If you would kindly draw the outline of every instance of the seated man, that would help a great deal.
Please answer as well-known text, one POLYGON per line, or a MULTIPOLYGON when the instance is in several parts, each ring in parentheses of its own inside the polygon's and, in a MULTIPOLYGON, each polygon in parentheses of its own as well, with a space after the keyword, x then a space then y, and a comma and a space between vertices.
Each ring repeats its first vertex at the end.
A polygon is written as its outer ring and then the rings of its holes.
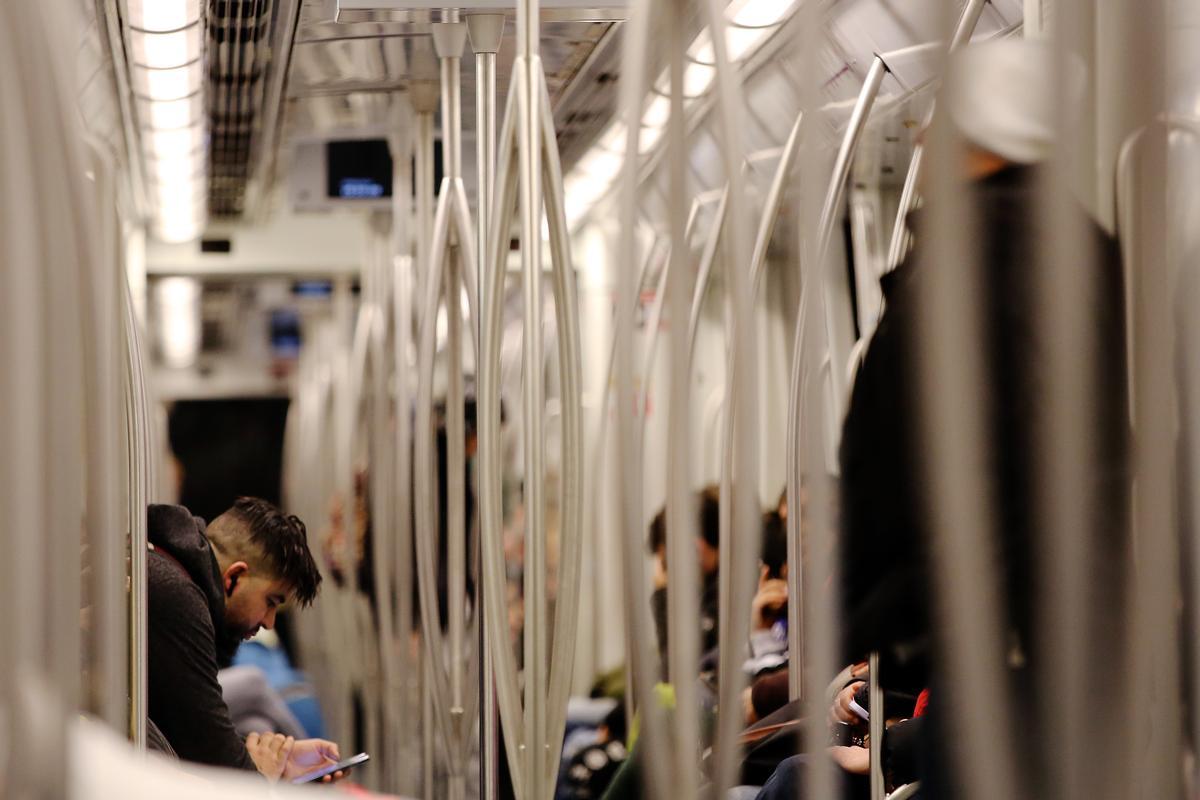
POLYGON ((315 597, 322 578, 307 546, 305 527, 300 520, 259 499, 242 498, 207 527, 181 506, 151 505, 148 511, 148 682, 149 716, 181 759, 213 765, 259 771, 271 778, 294 777, 337 762, 339 755, 336 744, 315 739, 286 744, 271 737, 253 736, 244 741, 235 731, 217 678, 218 668, 228 665, 238 644, 262 627, 272 628, 278 607, 291 598, 307 606, 315 597))

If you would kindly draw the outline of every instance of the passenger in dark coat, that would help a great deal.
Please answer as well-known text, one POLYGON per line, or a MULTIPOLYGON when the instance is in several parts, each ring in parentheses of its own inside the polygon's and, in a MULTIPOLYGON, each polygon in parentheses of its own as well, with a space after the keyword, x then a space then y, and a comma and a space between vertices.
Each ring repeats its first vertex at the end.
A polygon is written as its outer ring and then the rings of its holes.
MULTIPOLYGON (((938 235, 916 211, 909 219, 916 245, 912 254, 882 282, 887 307, 855 380, 841 441, 843 661, 855 661, 873 650, 881 651, 883 682, 891 688, 934 686, 932 709, 937 712, 938 686, 955 679, 938 668, 938 628, 932 621, 935 555, 932 546, 927 489, 927 447, 920 437, 917 333, 930 279, 931 238, 938 235)), ((980 269, 984 398, 963 398, 960 402, 984 402, 984 435, 989 448, 985 471, 995 513, 991 560, 1000 574, 1009 639, 1004 645, 1012 671, 1017 719, 1028 718, 1038 702, 1032 667, 1037 664, 1038 554, 1053 531, 1039 530, 1037 408, 1045 399, 1045 355, 1049 345, 1038 328, 1036 296, 1040 241, 1053 235, 1037 201, 1038 167, 1013 165, 995 154, 973 149, 974 181, 966 192, 978 222, 970 243, 977 255, 969 264, 980 269)), ((1086 310, 1095 351, 1078 357, 1094 360, 1094 384, 1086 391, 1095 404, 1096 425, 1090 434, 1095 459, 1086 468, 1095 505, 1084 510, 1090 518, 1089 611, 1096 642, 1108 641, 1119 652, 1124 574, 1128 556, 1129 444, 1124 298, 1120 254, 1116 243, 1079 211, 1096 258, 1089 266, 1095 301, 1086 310)), ((1088 670, 1095 691, 1112 688, 1120 667, 1114 663, 1088 670)), ((1020 746, 1036 749, 1033 736, 1020 746)))
MULTIPOLYGON (((304 605, 315 597, 321 578, 309 552, 303 525, 264 501, 243 498, 208 527, 181 506, 150 505, 148 512, 148 533, 151 549, 147 559, 148 602, 148 714, 172 749, 184 760, 239 769, 267 771, 255 736, 250 746, 235 732, 217 677, 218 669, 228 665, 241 640, 252 637, 259 627, 273 627, 277 608, 292 597, 304 605)), ((313 739, 296 742, 281 773, 288 778, 337 761, 338 751, 333 743, 313 739)))

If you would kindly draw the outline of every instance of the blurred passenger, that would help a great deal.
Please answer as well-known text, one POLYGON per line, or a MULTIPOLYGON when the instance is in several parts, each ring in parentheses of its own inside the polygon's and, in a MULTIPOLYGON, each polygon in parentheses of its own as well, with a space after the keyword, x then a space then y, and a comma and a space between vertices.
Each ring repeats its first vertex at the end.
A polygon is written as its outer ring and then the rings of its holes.
POLYGON ((751 613, 750 658, 745 665, 746 672, 752 677, 785 667, 788 661, 788 590, 787 537, 785 520, 776 512, 769 512, 763 516, 762 549, 758 590, 752 602, 751 613))
MULTIPOLYGON (((1037 274, 1044 239, 1053 236, 1039 202, 1040 171, 1035 165, 1050 157, 1055 145, 1054 54, 1045 44, 1017 39, 967 46, 949 69, 957 84, 940 100, 939 109, 967 143, 965 195, 973 216, 969 239, 973 254, 966 265, 979 271, 985 396, 958 401, 984 403, 985 458, 980 461, 993 506, 997 540, 991 543, 1005 601, 1006 651, 1018 699, 1017 720, 1030 723, 1036 695, 1029 677, 1039 658, 1033 610, 1040 607, 1037 554, 1051 532, 1038 529, 1039 405, 1044 402, 1047 342, 1038 321, 1037 274)), ((919 690, 932 684, 931 717, 938 717, 938 687, 953 679, 937 659, 937 627, 931 624, 932 590, 935 564, 926 491, 928 450, 921 438, 919 323, 931 281, 932 238, 938 236, 918 210, 908 218, 916 247, 900 266, 882 280, 886 307, 853 388, 841 443, 843 529, 841 561, 845 655, 849 661, 880 650, 884 683, 919 690), (926 656, 934 643, 932 666, 926 656)), ((1091 301, 1084 307, 1092 349, 1077 356, 1090 365, 1093 384, 1085 389, 1093 404, 1092 459, 1082 466, 1093 504, 1082 511, 1091 519, 1088 569, 1090 626, 1106 652, 1122 652, 1115 633, 1122 629, 1122 570, 1128 551, 1128 415, 1122 275, 1118 248, 1099 226, 1077 210, 1093 259, 1080 264, 1091 280, 1091 301)), ((1107 696, 1117 678, 1117 662, 1079 654, 1088 664, 1089 695, 1107 696)), ((1032 766, 1051 754, 1031 735, 1022 743, 1032 766)), ((926 776, 926 797, 961 796, 933 776, 926 776)), ((948 743, 932 734, 933 747, 943 754, 948 743)))
POLYGON ((260 499, 242 498, 208 526, 180 506, 151 505, 148 510, 148 649, 149 715, 181 759, 213 765, 259 771, 270 778, 294 777, 336 762, 339 756, 336 744, 317 739, 290 742, 284 737, 254 735, 243 740, 235 730, 217 678, 219 668, 228 665, 239 642, 254 635, 261 627, 272 628, 278 608, 290 599, 307 606, 315 597, 322 579, 309 551, 303 522, 260 499))
POLYGON ((252 666, 231 666, 219 671, 218 678, 222 688, 222 694, 237 732, 244 737, 252 733, 282 733, 295 739, 303 739, 306 735, 304 727, 291 711, 282 697, 269 683, 265 674, 260 668, 252 666))
MULTIPOLYGON (((708 486, 697 494, 695 500, 698 512, 696 546, 701 578, 701 603, 700 608, 701 656, 707 655, 717 647, 719 610, 718 601, 719 545, 720 496, 718 486, 708 486)), ((654 559, 653 590, 651 605, 657 634, 663 674, 668 670, 668 635, 667 594, 668 572, 666 529, 666 510, 662 509, 652 520, 646 545, 654 559)))

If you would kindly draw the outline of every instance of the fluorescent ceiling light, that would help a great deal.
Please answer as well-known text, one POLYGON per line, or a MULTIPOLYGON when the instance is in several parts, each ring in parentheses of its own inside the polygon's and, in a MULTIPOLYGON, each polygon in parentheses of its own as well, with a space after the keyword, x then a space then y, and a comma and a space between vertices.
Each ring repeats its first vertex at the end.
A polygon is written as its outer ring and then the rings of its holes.
POLYGON ((144 31, 165 32, 181 29, 199 21, 201 10, 200 0, 127 0, 127 19, 130 27, 144 31))
POLYGON ((149 160, 148 167, 151 175, 156 183, 163 184, 199 179, 203 177, 204 160, 202 152, 198 151, 181 157, 162 160, 149 160))
POLYGON ((184 98, 201 90, 203 79, 202 61, 198 59, 191 63, 171 69, 151 69, 134 65, 133 70, 133 81, 135 92, 142 97, 157 100, 170 100, 184 98))
POLYGON ((197 279, 182 277, 167 277, 157 282, 154 287, 156 304, 160 351, 166 366, 174 368, 185 368, 194 364, 200 352, 201 338, 201 288, 197 279))
POLYGON ((149 152, 155 159, 162 160, 187 157, 204 144, 204 134, 203 125, 198 124, 191 127, 168 130, 152 130, 145 134, 149 152))
POLYGON ((160 207, 157 212, 153 230, 155 237, 162 241, 172 243, 184 242, 197 238, 203 230, 206 208, 204 202, 192 202, 190 197, 188 201, 160 207))
POLYGON ((202 35, 201 26, 197 24, 184 29, 167 33, 147 33, 134 30, 129 31, 134 63, 154 69, 166 69, 184 66, 200 57, 202 50, 202 35))
POLYGON ((203 204, 207 187, 206 175, 195 175, 182 180, 159 183, 155 185, 155 194, 159 209, 173 209, 197 207, 203 204))
POLYGON ((174 100, 144 101, 140 104, 143 112, 143 122, 148 124, 151 128, 162 130, 188 127, 200 121, 203 111, 201 97, 198 93, 189 97, 174 100))
POLYGON ((734 25, 753 27, 765 27, 779 24, 786 18, 796 4, 796 0, 740 0, 733 0, 726 12, 727 16, 734 25))

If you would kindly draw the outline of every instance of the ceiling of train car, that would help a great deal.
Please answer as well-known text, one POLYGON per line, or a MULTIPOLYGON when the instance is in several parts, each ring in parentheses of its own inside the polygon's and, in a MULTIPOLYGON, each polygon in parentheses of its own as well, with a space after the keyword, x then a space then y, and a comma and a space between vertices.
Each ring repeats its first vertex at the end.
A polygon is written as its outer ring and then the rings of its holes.
MULTIPOLYGON (((429 30, 436 17, 429 12, 361 11, 332 18, 330 4, 321 0, 306 0, 300 8, 284 100, 281 156, 286 163, 288 141, 359 131, 382 130, 391 115, 391 105, 397 93, 420 81, 438 82, 439 69, 429 30)), ((614 92, 588 91, 587 86, 610 84, 620 49, 617 45, 619 12, 598 9, 586 13, 546 13, 542 28, 542 58, 566 164, 589 143, 611 112, 614 92)), ((475 64, 469 45, 462 58, 463 135, 467 178, 471 181, 475 122, 475 64)), ((497 63, 499 102, 502 106, 516 46, 515 17, 510 11, 497 63)))
MULTIPOLYGON (((438 70, 429 31, 443 11, 368 10, 336 13, 337 3, 330 0, 211 0, 207 5, 208 206, 214 217, 239 217, 261 197, 268 197, 274 177, 285 175, 289 141, 381 128, 389 120, 391 100, 415 81, 436 80, 438 70), (284 52, 283 38, 295 22, 290 52, 284 52), (270 91, 269 83, 285 77, 282 94, 270 91), (286 160, 282 169, 274 166, 277 156, 286 160)), ((851 107, 873 55, 884 54, 890 67, 880 97, 902 98, 913 93, 933 77, 941 0, 841 0, 830 7, 830 36, 817 59, 824 96, 832 105, 831 125, 835 128, 851 107)), ((566 170, 583 158, 614 119, 623 8, 582 11, 544 10, 542 29, 542 53, 566 170)), ((796 46, 779 49, 773 71, 790 73, 770 91, 790 97, 766 106, 750 97, 747 140, 750 150, 779 145, 790 126, 779 108, 793 103, 799 71, 808 67, 796 46)), ((462 62, 464 158, 468 180, 473 173, 474 63, 468 46, 462 62)), ((1022 0, 991 0, 980 22, 978 35, 993 35, 1020 22, 1022 0)), ((511 11, 497 67, 500 92, 506 92, 515 45, 515 27, 511 11)), ((704 35, 696 13, 677 21, 698 44, 704 35)), ((661 67, 662 47, 651 53, 651 73, 661 67)), ((742 9, 748 0, 730 6, 742 9)))
MULTIPOLYGON (((796 45, 803 20, 794 16, 747 51, 741 71, 745 113, 741 127, 742 143, 752 164, 756 156, 777 153, 801 107, 801 97, 806 81, 816 81, 825 105, 822 122, 825 145, 832 150, 840 140, 840 132, 851 113, 873 59, 880 54, 888 67, 872 117, 889 120, 888 124, 873 124, 871 137, 882 136, 884 141, 871 143, 879 183, 901 179, 912 137, 901 135, 923 117, 928 101, 916 96, 931 85, 942 50, 938 43, 944 23, 944 0, 842 0, 829 8, 826 39, 815 57, 796 45)), ((715 190, 724 184, 724 171, 711 126, 697 120, 689 143, 691 171, 698 191, 715 190)), ((1023 19, 1021 0, 996 0, 986 6, 975 31, 976 41, 1014 31, 1023 19)), ((619 148, 586 155, 568 185, 587 196, 587 207, 611 188, 613 178, 591 169, 592 163, 606 164, 610 155, 619 155, 619 148)), ((664 220, 665 196, 652 178, 641 196, 642 212, 648 220, 664 220)), ((774 156, 748 172, 751 187, 764 191, 774 168, 774 156)), ((651 137, 656 143, 649 147, 643 146, 650 178, 661 165, 662 136, 651 137)), ((752 28, 730 33, 731 51, 736 37, 753 37, 752 28)), ((621 138, 606 132, 597 151, 621 138)), ((665 122, 652 123, 643 117, 643 129, 661 127, 665 122)), ((711 104, 696 104, 699 116, 711 109, 711 104)), ((583 220, 583 212, 575 208, 573 224, 583 220)))

